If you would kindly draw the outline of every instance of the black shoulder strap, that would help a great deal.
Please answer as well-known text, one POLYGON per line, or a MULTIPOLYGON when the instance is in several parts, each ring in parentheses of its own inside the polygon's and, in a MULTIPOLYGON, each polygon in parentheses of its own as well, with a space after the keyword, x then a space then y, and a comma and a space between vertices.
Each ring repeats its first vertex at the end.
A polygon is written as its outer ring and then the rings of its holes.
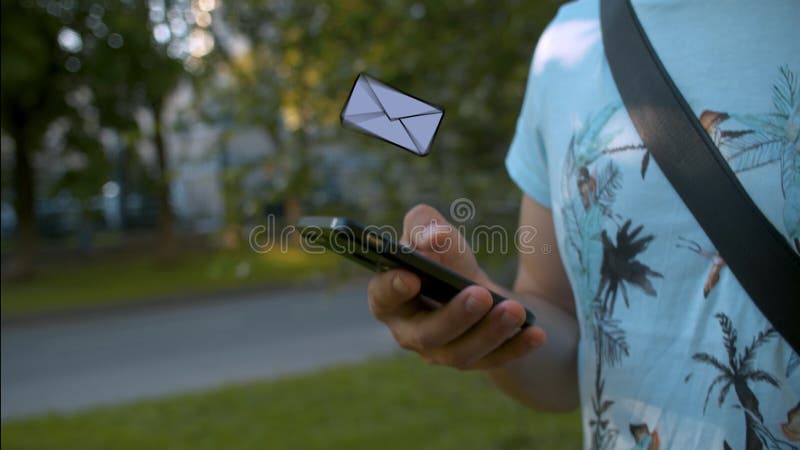
POLYGON ((667 73, 647 37, 629 0, 599 0, 603 43, 613 77, 628 112, 647 149, 728 265, 744 289, 773 326, 796 352, 800 352, 800 259, 789 246, 787 242, 752 201, 667 73))

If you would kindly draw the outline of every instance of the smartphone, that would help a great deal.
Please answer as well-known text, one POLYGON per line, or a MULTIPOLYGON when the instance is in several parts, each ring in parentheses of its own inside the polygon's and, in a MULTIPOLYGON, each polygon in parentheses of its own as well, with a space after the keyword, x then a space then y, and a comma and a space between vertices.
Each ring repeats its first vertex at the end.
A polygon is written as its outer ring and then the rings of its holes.
MULTIPOLYGON (((395 241, 389 233, 383 232, 378 227, 366 227, 347 218, 335 217, 308 216, 300 219, 297 227, 306 250, 314 252, 328 250, 346 257, 375 272, 382 272, 392 269, 402 269, 416 274, 421 280, 421 296, 443 305, 465 288, 476 283, 418 253, 411 248, 395 241)), ((526 317, 523 327, 532 326, 536 319, 535 315, 526 308, 526 317)), ((507 299, 490 290, 493 301, 493 306, 507 299)))

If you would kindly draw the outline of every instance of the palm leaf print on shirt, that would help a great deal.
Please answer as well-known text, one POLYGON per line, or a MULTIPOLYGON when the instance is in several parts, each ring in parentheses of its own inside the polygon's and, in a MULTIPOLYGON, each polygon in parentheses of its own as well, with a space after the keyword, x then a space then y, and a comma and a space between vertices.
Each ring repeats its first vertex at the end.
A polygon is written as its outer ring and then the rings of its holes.
POLYGON ((623 183, 622 172, 612 156, 617 152, 645 150, 640 172, 643 178, 648 167, 649 155, 641 143, 610 147, 617 133, 606 129, 610 119, 622 106, 616 101, 590 116, 573 135, 566 154, 561 182, 561 191, 564 201, 561 212, 565 228, 566 250, 568 262, 575 277, 576 296, 586 333, 593 340, 596 356, 594 388, 592 399, 592 414, 588 422, 593 450, 613 449, 620 431, 608 420, 608 415, 615 402, 605 394, 604 368, 620 366, 630 352, 623 324, 613 314, 621 299, 628 308, 631 297, 629 290, 634 289, 647 296, 656 297, 656 292, 651 279, 663 276, 639 258, 655 237, 645 232, 643 226, 623 217, 614 211, 617 194, 623 183))
POLYGON ((751 386, 756 383, 764 383, 776 388, 780 387, 778 379, 775 375, 755 367, 756 354, 761 347, 777 336, 777 332, 771 327, 759 332, 745 348, 740 351, 737 343, 738 333, 733 323, 726 314, 719 312, 714 316, 719 320, 727 362, 724 362, 712 354, 703 352, 695 353, 691 359, 714 369, 715 376, 709 385, 703 406, 703 413, 706 413, 709 401, 718 387, 717 404, 721 408, 732 389, 744 415, 745 423, 745 436, 746 450, 756 450, 780 448, 795 449, 797 448, 779 439, 766 429, 760 407, 760 403, 751 386))
POLYGON ((740 173, 769 165, 778 165, 781 190, 783 200, 783 221, 788 237, 796 251, 800 252, 800 78, 786 66, 779 68, 779 79, 771 88, 773 106, 771 112, 759 114, 740 114, 706 110, 700 115, 700 121, 734 172, 740 173), (734 122, 745 128, 739 129, 723 129, 721 124, 734 122))

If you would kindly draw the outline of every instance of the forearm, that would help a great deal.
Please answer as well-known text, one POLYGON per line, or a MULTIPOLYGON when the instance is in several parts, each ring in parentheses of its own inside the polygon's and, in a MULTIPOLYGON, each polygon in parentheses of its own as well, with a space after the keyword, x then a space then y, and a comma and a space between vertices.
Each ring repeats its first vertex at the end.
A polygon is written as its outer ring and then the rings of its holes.
POLYGON ((549 411, 571 411, 579 405, 579 398, 577 376, 577 351, 579 335, 579 328, 576 318, 571 314, 544 300, 522 292, 510 292, 487 279, 481 283, 490 289, 521 302, 537 316, 537 324, 546 331, 546 340, 543 346, 500 368, 488 370, 487 374, 490 380, 503 392, 532 408, 549 411))

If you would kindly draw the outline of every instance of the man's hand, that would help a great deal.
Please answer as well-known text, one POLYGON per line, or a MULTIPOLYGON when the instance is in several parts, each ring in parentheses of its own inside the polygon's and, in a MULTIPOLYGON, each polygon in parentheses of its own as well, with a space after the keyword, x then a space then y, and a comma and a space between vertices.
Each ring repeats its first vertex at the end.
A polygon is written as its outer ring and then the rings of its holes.
POLYGON ((520 328, 525 318, 524 306, 514 300, 507 300, 492 308, 492 299, 488 290, 479 284, 491 286, 491 282, 478 265, 473 253, 460 234, 433 208, 420 204, 405 216, 402 242, 435 261, 478 283, 463 290, 448 303, 432 311, 419 302, 420 278, 408 271, 392 270, 374 276, 370 281, 368 291, 370 309, 375 317, 386 324, 401 347, 419 353, 428 363, 445 365, 460 369, 488 369, 500 367, 542 345, 545 339, 544 331, 539 327, 520 328))

